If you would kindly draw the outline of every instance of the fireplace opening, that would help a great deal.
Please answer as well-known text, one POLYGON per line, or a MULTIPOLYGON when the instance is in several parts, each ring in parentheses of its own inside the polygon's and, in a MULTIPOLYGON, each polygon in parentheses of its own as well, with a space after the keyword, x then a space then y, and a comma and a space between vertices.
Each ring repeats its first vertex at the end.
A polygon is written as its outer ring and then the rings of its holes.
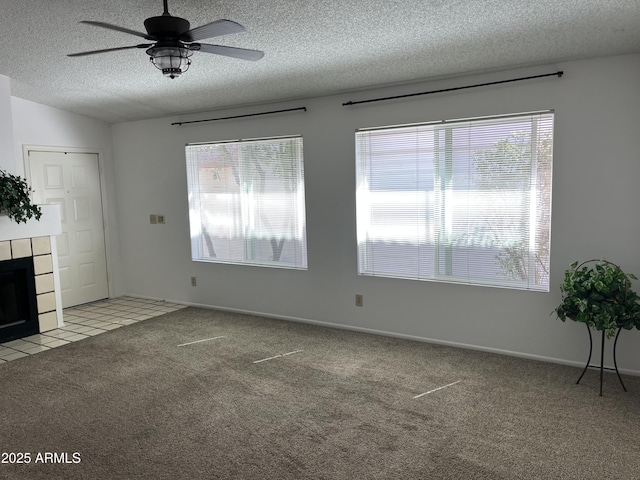
POLYGON ((39 332, 34 270, 32 257, 27 257, 0 262, 0 343, 35 334, 39 332))

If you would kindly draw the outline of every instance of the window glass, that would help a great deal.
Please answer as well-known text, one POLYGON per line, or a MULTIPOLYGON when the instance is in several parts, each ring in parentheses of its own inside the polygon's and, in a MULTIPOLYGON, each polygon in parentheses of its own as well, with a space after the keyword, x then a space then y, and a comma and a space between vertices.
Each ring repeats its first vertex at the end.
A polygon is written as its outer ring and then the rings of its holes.
POLYGON ((357 204, 357 224, 360 274, 485 285, 549 291, 549 254, 551 219, 551 191, 553 136, 553 112, 540 113, 360 130, 356 134, 357 204))
POLYGON ((277 138, 187 145, 186 149, 192 252, 192 260, 256 265, 300 269, 307 269, 304 179, 303 162, 303 145, 301 137, 277 138))

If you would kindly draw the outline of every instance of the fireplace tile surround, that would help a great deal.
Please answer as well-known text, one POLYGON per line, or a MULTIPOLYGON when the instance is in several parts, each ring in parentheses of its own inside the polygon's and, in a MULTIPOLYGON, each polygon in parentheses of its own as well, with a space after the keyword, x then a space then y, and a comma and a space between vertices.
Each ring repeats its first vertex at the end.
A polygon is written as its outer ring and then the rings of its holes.
POLYGON ((34 238, 7 240, 0 242, 0 262, 14 259, 31 257, 33 259, 36 285, 37 311, 40 333, 55 329, 58 325, 56 307, 55 288, 53 278, 53 267, 50 237, 36 237, 34 238))
POLYGON ((33 262, 39 332, 51 331, 63 325, 61 297, 59 289, 59 275, 57 271, 57 261, 55 236, 62 232, 59 205, 40 205, 42 216, 40 220, 30 219, 25 223, 17 223, 11 220, 5 215, 0 215, 0 262, 27 258, 31 258, 33 262))

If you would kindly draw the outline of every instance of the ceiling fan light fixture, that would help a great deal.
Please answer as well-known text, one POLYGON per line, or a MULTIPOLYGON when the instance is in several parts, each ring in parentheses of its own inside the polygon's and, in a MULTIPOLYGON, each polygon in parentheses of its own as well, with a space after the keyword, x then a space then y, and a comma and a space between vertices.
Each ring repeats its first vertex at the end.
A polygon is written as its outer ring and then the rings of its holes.
POLYGON ((142 44, 80 52, 67 55, 71 57, 77 57, 133 49, 143 49, 150 58, 151 63, 167 77, 173 79, 180 76, 189 69, 191 62, 191 57, 194 51, 251 61, 261 60, 265 53, 261 51, 227 46, 198 43, 203 39, 244 32, 245 28, 238 23, 225 19, 221 19, 190 29, 190 23, 185 19, 170 15, 168 11, 167 0, 163 0, 164 10, 163 15, 147 18, 144 22, 146 33, 108 23, 95 21, 80 21, 83 23, 140 37, 151 43, 142 44))
POLYGON ((157 68, 162 71, 163 75, 169 78, 173 79, 179 76, 188 70, 191 64, 191 58, 193 51, 182 46, 163 46, 157 45, 150 48, 145 52, 150 56, 151 63, 157 68))

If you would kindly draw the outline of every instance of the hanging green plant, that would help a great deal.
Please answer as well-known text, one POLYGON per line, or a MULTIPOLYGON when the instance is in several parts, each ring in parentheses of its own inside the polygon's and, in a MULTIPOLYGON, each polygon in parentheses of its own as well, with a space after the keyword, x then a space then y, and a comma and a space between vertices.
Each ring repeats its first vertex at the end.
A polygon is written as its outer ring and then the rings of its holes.
POLYGON ((19 176, 13 175, 3 170, 0 170, 0 214, 4 214, 17 223, 25 223, 30 218, 35 217, 36 221, 40 219, 42 213, 40 207, 31 203, 30 194, 32 191, 25 180, 19 176))
POLYGON ((564 321, 568 318, 575 321, 585 323, 590 327, 600 331, 605 331, 608 338, 613 337, 618 328, 631 329, 635 327, 640 329, 640 297, 632 288, 632 280, 637 278, 632 274, 627 274, 618 266, 605 260, 589 260, 583 263, 573 262, 565 272, 564 280, 560 287, 563 297, 562 302, 554 311, 560 320, 564 321))

